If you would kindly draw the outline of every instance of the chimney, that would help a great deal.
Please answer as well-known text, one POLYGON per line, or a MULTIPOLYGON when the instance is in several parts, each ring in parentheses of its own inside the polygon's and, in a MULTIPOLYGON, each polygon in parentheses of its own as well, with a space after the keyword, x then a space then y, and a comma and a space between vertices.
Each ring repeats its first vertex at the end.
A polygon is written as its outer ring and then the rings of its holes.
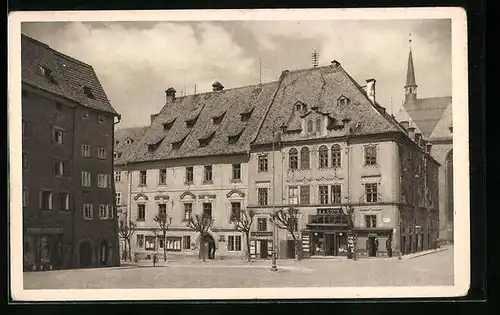
POLYGON ((401 121, 400 123, 402 127, 406 130, 409 128, 409 121, 401 121))
POLYGON ((212 84, 213 89, 214 93, 216 91, 222 91, 224 87, 220 82, 217 81, 212 84))
POLYGON ((375 104, 375 86, 376 80, 374 79, 370 79, 366 80, 367 85, 366 86, 366 92, 368 96, 368 97, 373 104, 375 104))
POLYGON ((413 142, 415 139, 415 132, 416 128, 414 127, 409 127, 408 129, 407 127, 408 135, 413 142))
POLYGON ((165 91, 166 97, 166 103, 172 103, 175 99, 175 95, 176 91, 172 86, 165 91))

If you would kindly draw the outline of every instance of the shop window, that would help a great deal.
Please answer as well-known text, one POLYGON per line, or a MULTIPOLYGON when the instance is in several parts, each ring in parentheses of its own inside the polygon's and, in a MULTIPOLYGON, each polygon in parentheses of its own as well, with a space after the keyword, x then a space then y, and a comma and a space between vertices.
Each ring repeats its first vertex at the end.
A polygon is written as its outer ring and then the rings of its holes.
POLYGON ((180 237, 167 237, 166 242, 166 250, 169 251, 181 251, 181 246, 182 238, 180 237))
POLYGON ((144 235, 137 234, 136 239, 137 247, 142 248, 144 248, 144 235))
POLYGON ((241 236, 237 235, 229 235, 228 238, 228 251, 241 251, 241 236))
POLYGON ((183 236, 183 249, 191 249, 191 239, 189 235, 185 235, 187 236, 183 236))
POLYGON ((146 236, 145 239, 145 249, 148 250, 155 250, 156 242, 156 237, 154 236, 146 236))

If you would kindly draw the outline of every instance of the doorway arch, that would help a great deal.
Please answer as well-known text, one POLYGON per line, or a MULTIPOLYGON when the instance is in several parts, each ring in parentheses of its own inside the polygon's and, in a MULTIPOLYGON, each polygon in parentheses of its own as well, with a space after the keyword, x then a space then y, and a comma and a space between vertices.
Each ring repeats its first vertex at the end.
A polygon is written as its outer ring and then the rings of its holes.
POLYGON ((200 238, 200 246, 205 246, 206 243, 206 247, 207 252, 203 254, 205 254, 207 258, 211 259, 215 259, 215 255, 216 247, 215 239, 213 237, 210 233, 206 232, 200 238))
POLYGON ((85 268, 92 267, 92 256, 93 252, 91 243, 88 241, 84 241, 80 243, 79 248, 79 265, 81 268, 85 268))

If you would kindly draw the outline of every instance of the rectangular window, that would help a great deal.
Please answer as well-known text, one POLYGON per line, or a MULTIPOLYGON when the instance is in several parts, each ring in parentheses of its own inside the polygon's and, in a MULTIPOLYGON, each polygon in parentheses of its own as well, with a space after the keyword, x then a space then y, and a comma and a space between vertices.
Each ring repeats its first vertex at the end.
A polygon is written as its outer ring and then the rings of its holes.
POLYGON ((81 179, 82 181, 82 186, 86 187, 90 187, 91 185, 91 174, 90 172, 82 171, 81 179))
POLYGON ((115 204, 118 206, 120 206, 122 201, 122 193, 120 192, 116 192, 115 195, 115 204))
POLYGON ((23 188, 22 193, 22 201, 23 207, 26 207, 27 205, 28 197, 28 193, 26 188, 23 188))
POLYGON ((59 159, 55 159, 54 162, 54 171, 55 175, 60 176, 68 176, 69 174, 69 166, 67 161, 64 161, 59 159))
POLYGON ((22 134, 24 137, 28 137, 32 135, 32 123, 30 121, 22 120, 22 134))
POLYGON ((188 183, 193 183, 194 181, 194 176, 193 167, 186 167, 186 175, 185 182, 188 183))
POLYGON ((60 193, 59 197, 60 199, 60 210, 67 211, 71 210, 70 209, 70 194, 68 193, 60 193))
POLYGON ((83 207, 83 215, 84 219, 91 220, 93 217, 93 209, 92 204, 84 204, 83 207))
POLYGON ((320 185, 319 188, 319 203, 322 204, 328 204, 328 186, 324 185, 320 185))
POLYGON ((139 185, 142 186, 146 186, 147 184, 147 171, 145 170, 141 171, 140 172, 139 185))
POLYGON ((241 203, 239 202, 232 202, 231 205, 231 218, 230 216, 231 221, 240 219, 241 213, 241 203))
POLYGON ((121 171, 116 171, 115 170, 114 175, 115 182, 121 182, 121 171))
POLYGON ((89 117, 89 113, 87 109, 82 109, 81 114, 82 119, 88 119, 89 117))
POLYGON ((158 216, 163 217, 161 216, 166 216, 167 211, 166 204, 158 204, 158 216))
POLYGON ((185 236, 183 236, 183 249, 191 249, 191 239, 189 235, 185 236))
POLYGON ((241 236, 236 235, 229 235, 228 238, 228 251, 241 251, 241 236))
POLYGON ((105 174, 98 174, 98 187, 101 188, 105 188, 107 187, 107 183, 105 174))
POLYGON ((260 231, 267 231, 267 219, 265 218, 258 218, 257 223, 257 230, 260 231))
POLYGON ((233 167, 232 172, 232 179, 235 180, 241 180, 241 164, 233 164, 232 167, 233 167))
POLYGON ((102 147, 98 147, 98 158, 102 159, 106 159, 106 149, 102 147))
POLYGON ((58 128, 53 128, 53 142, 61 144, 63 144, 63 130, 58 128))
POLYGON ((332 185, 331 188, 331 195, 332 203, 335 204, 340 204, 342 203, 341 196, 341 185, 332 185))
POLYGON ((81 147, 82 151, 82 156, 86 157, 90 157, 90 145, 84 144, 83 143, 81 147))
POLYGON ((40 191, 40 204, 39 202, 40 209, 45 210, 52 210, 53 208, 53 193, 49 191, 40 191))
POLYGON ((102 219, 106 219, 107 217, 107 212, 106 214, 107 208, 106 210, 106 205, 102 204, 99 204, 99 218, 102 219))
POLYGON ((298 187, 294 186, 295 187, 289 187, 289 204, 293 204, 295 205, 299 203, 299 191, 298 187))
POLYGON ((268 170, 268 156, 266 155, 260 155, 258 158, 258 172, 267 172, 268 170))
POLYGON ((180 237, 167 237, 166 246, 166 250, 169 251, 181 251, 181 246, 182 238, 180 237))
POLYGON ((30 156, 28 152, 24 151, 22 153, 22 165, 23 169, 29 169, 30 167, 30 156))
POLYGON ((165 169, 160 169, 159 172, 159 183, 160 185, 164 185, 166 184, 167 176, 167 170, 165 169))
POLYGON ((102 113, 98 114, 98 122, 101 123, 105 123, 105 118, 104 114, 100 114, 102 113))
POLYGON ((210 203, 203 203, 203 212, 202 216, 208 218, 212 218, 212 204, 210 203))
POLYGON ((184 220, 186 220, 186 221, 190 219, 192 214, 192 203, 184 203, 184 220))
POLYGON ((310 204, 310 186, 300 186, 300 201, 299 199, 300 204, 305 205, 310 204))
POLYGON ((267 205, 268 203, 268 188, 258 188, 258 204, 261 205, 267 205))
POLYGON ((137 235, 136 241, 137 245, 137 247, 142 248, 144 248, 144 235, 137 235))
POLYGON ((111 204, 107 204, 106 206, 107 218, 109 219, 113 219, 114 215, 113 206, 111 204))
POLYGON ((204 182, 212 182, 212 166, 210 165, 206 165, 208 166, 204 166, 204 182))
POLYGON ((377 191, 378 187, 377 183, 367 183, 366 185, 365 183, 365 188, 366 202, 369 203, 373 203, 378 202, 378 193, 377 191))
POLYGON ((364 148, 365 154, 365 165, 376 165, 377 163, 377 147, 375 146, 367 146, 364 148))
POLYGON ((145 239, 145 249, 148 250, 153 250, 155 249, 156 241, 156 237, 152 236, 146 236, 145 239))
POLYGON ((376 215, 365 215, 365 224, 367 228, 376 228, 377 226, 377 220, 376 215))
POLYGON ((137 207, 137 221, 145 221, 145 204, 138 204, 137 207))

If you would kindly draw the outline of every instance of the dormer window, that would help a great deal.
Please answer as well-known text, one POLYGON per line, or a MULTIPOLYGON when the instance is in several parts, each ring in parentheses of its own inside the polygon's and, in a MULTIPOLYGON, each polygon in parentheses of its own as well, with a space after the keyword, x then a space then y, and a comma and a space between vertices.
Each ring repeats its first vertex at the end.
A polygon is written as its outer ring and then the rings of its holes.
POLYGON ((222 121, 222 120, 224 117, 226 113, 227 112, 223 112, 223 113, 217 116, 212 117, 213 119, 213 124, 215 125, 219 125, 222 121))
POLYGON ((201 147, 204 147, 208 145, 212 139, 215 133, 216 132, 211 132, 211 133, 202 138, 198 139, 200 148, 201 147))
POLYGON ((172 142, 172 149, 176 150, 180 148, 182 145, 186 137, 184 137, 178 141, 172 142))
POLYGON ((95 97, 91 88, 92 87, 87 86, 83 86, 83 92, 88 98, 95 99, 95 97))
POLYGON ((295 106, 296 111, 301 111, 306 112, 308 108, 306 104, 299 102, 297 102, 295 106))
POLYGON ((196 121, 196 119, 191 119, 193 120, 186 121, 186 127, 188 128, 192 128, 194 125, 196 121))
POLYGON ((47 68, 48 67, 42 66, 40 64, 39 68, 41 75, 48 79, 51 82, 55 84, 56 82, 51 69, 47 68))
POLYGON ((148 144, 148 150, 149 152, 153 152, 156 151, 156 150, 161 144, 164 139, 164 138, 165 137, 161 138, 157 141, 154 143, 148 144))
POLYGON ((343 106, 348 105, 350 100, 346 97, 342 95, 338 98, 337 103, 339 106, 343 106))
POLYGON ((251 116, 252 113, 254 108, 253 107, 246 110, 240 114, 241 116, 241 121, 248 121, 251 116))
POLYGON ((233 133, 228 135, 228 142, 229 144, 233 144, 237 143, 240 137, 244 130, 244 128, 242 128, 233 133))
POLYGON ((174 117, 174 119, 168 122, 163 123, 163 130, 166 131, 170 130, 172 127, 176 119, 174 117))
POLYGON ((114 159, 117 159, 121 157, 122 155, 122 153, 120 152, 114 152, 114 159))
POLYGON ((126 139, 125 142, 128 146, 130 144, 133 143, 133 140, 129 138, 130 139, 126 139))

